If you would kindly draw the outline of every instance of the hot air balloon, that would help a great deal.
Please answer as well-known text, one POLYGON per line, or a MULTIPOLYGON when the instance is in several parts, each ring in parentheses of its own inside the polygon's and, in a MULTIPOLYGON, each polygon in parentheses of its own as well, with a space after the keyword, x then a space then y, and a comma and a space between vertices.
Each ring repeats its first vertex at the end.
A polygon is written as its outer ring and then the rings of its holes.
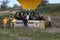
POLYGON ((42 1, 43 0, 17 0, 21 5, 23 9, 31 10, 35 10, 37 7, 42 1))

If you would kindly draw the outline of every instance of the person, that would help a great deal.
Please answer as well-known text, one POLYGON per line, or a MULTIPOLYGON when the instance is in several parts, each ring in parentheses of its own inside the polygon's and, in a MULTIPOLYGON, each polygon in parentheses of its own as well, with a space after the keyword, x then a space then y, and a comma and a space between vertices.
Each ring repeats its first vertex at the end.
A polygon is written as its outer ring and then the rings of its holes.
POLYGON ((26 14, 26 19, 29 20, 29 18, 30 14, 28 14, 27 16, 26 14))
POLYGON ((19 16, 19 12, 16 12, 15 17, 17 20, 20 20, 19 16))
POLYGON ((12 19, 13 18, 12 13, 9 18, 11 21, 12 19))
POLYGON ((11 22, 13 18, 13 17, 12 13, 9 18, 9 28, 11 26, 11 22))
POLYGON ((48 25, 51 26, 51 21, 52 21, 49 15, 47 17, 48 21, 48 25))
POLYGON ((26 16, 24 16, 23 23, 24 23, 24 27, 27 28, 28 28, 28 19, 27 21, 26 16))
POLYGON ((36 16, 36 20, 39 20, 39 16, 37 14, 36 16))
POLYGON ((40 15, 39 20, 43 20, 43 15, 40 15))
POLYGON ((16 18, 15 20, 14 16, 11 22, 11 29, 13 26, 15 30, 14 22, 15 24, 16 22, 16 18))
POLYGON ((6 28, 8 20, 6 16, 3 20, 4 30, 6 28))
POLYGON ((32 20, 36 20, 36 16, 33 15, 32 20))
POLYGON ((23 16, 24 17, 22 13, 20 16, 20 20, 23 20, 23 16))

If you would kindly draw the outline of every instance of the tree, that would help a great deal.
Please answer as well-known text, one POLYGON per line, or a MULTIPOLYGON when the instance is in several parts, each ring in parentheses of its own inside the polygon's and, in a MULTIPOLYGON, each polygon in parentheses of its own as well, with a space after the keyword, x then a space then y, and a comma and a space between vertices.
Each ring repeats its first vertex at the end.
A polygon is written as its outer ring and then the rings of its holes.
POLYGON ((48 2, 48 0, 42 0, 41 4, 39 5, 38 6, 36 10, 38 11, 41 10, 41 7, 46 5, 48 2))
POLYGON ((13 9, 23 11, 22 7, 16 4, 14 4, 13 9))
POLYGON ((13 7, 14 8, 18 7, 17 3, 16 5, 15 3, 13 7))
POLYGON ((8 6, 7 5, 9 1, 8 0, 4 0, 2 1, 1 10, 7 10, 8 6))
POLYGON ((48 2, 48 0, 42 0, 42 1, 41 3, 38 7, 46 5, 48 2))
POLYGON ((43 0, 41 4, 43 6, 47 4, 48 2, 48 0, 43 0))

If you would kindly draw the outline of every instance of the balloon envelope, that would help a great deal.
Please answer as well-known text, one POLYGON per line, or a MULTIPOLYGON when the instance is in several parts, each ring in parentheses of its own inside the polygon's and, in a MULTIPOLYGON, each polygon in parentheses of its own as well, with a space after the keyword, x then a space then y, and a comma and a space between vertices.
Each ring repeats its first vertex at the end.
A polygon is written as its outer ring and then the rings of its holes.
POLYGON ((33 10, 37 8, 36 7, 40 4, 42 0, 17 0, 21 5, 23 9, 33 10))

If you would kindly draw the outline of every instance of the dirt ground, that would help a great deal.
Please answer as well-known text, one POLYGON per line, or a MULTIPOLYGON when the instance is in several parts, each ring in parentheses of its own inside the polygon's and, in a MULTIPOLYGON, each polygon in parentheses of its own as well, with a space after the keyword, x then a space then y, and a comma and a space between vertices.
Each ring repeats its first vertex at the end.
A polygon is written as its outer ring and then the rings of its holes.
POLYGON ((54 28, 53 26, 52 28, 48 28, 47 27, 46 32, 51 33, 60 33, 60 28, 55 28, 57 27, 54 28))

